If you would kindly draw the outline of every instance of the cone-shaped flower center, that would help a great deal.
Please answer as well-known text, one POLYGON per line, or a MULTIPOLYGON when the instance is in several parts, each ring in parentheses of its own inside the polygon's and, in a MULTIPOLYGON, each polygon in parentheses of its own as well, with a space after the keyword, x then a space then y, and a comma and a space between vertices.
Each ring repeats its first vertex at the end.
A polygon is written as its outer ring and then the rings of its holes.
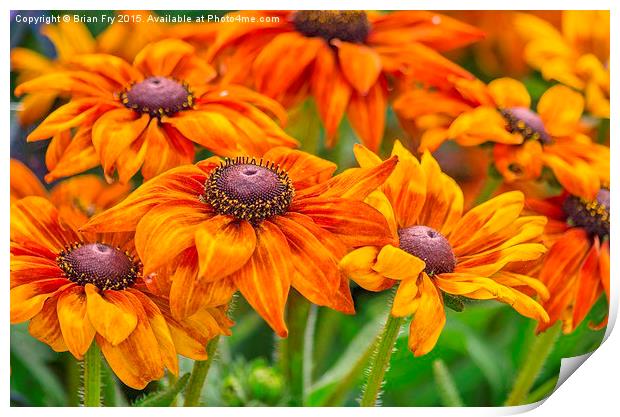
POLYGON ((255 224, 267 218, 286 212, 294 195, 294 187, 286 172, 273 163, 258 161, 245 157, 240 157, 233 159, 227 159, 225 163, 215 169, 205 183, 205 190, 204 201, 212 206, 216 212, 220 214, 231 215, 239 219, 250 221, 255 224))
POLYGON ((90 243, 88 244, 75 244, 68 247, 57 256, 57 262, 67 278, 79 285, 93 284, 102 290, 122 290, 132 285, 138 277, 140 270, 140 264, 134 261, 133 255, 103 243, 90 243))
POLYGON ((595 200, 590 201, 574 196, 567 197, 564 202, 563 209, 569 222, 576 227, 580 227, 584 229, 591 235, 597 235, 602 239, 609 236, 610 228, 610 191, 607 189, 600 189, 595 200))
POLYGON ((327 42, 333 39, 337 39, 348 42, 361 43, 365 41, 370 31, 370 25, 365 11, 336 11, 324 10, 318 11, 305 10, 295 12, 293 18, 293 24, 296 30, 307 37, 323 37, 327 42))
POLYGON ((140 82, 131 85, 120 94, 120 98, 122 102, 126 107, 134 110, 139 113, 147 113, 154 117, 160 117, 164 115, 170 115, 180 111, 190 109, 193 104, 193 95, 185 83, 169 78, 161 76, 153 76, 147 78, 140 82))
POLYGON ((547 144, 551 143, 551 138, 546 130, 543 122, 539 115, 525 107, 512 107, 508 108, 500 109, 500 111, 507 123, 507 130, 511 133, 519 133, 526 139, 539 140, 542 144, 547 144))
POLYGON ((456 265, 456 260, 450 244, 446 238, 440 233, 432 228, 425 226, 412 226, 398 230, 400 244, 400 248, 408 253, 421 259, 426 262, 425 272, 430 275, 453 272, 456 265))

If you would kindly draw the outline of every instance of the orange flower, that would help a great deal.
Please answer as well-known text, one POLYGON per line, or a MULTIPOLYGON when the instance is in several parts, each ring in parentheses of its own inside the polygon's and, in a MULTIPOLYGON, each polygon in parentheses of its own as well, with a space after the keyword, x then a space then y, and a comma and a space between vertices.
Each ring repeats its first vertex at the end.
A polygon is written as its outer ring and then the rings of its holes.
POLYGON ((609 10, 564 10, 562 14, 562 26, 561 31, 544 20, 528 14, 517 14, 515 21, 515 28, 527 41, 524 56, 529 65, 540 71, 546 79, 555 80, 584 92, 586 99, 586 107, 594 116, 609 118, 610 106, 610 79, 609 64, 610 42, 610 17, 609 10))
POLYGON ((260 92, 279 101, 288 107, 309 95, 313 96, 325 128, 327 145, 332 146, 345 111, 353 128, 364 144, 374 150, 378 149, 383 135, 388 97, 388 83, 390 77, 407 76, 425 84, 444 85, 449 74, 467 77, 468 73, 436 52, 452 49, 480 39, 483 35, 479 30, 440 14, 421 11, 403 11, 384 14, 360 11, 261 11, 235 12, 228 18, 240 15, 240 19, 197 28, 193 36, 201 39, 214 37, 208 57, 221 56, 226 78, 250 83, 260 92))
MULTIPOLYGON (((479 28, 486 34, 485 38, 470 47, 476 64, 486 75, 495 76, 501 75, 514 77, 525 76, 530 70, 525 60, 523 52, 525 48, 526 41, 520 33, 514 30, 507 30, 514 26, 519 13, 509 10, 464 10, 451 12, 445 12, 450 16, 479 28)), ((553 10, 539 10, 526 12, 548 22, 550 26, 559 23, 561 11, 553 10)))
MULTIPOLYGON (((537 259, 545 252, 545 247, 536 241, 540 238, 546 219, 541 216, 521 216, 525 198, 521 192, 505 193, 482 204, 462 215, 463 195, 455 181, 440 171, 438 164, 427 151, 419 162, 397 140, 391 153, 398 156, 399 163, 381 189, 369 195, 367 201, 382 212, 387 219, 395 244, 368 245, 350 252, 341 261, 340 266, 356 283, 371 291, 381 291, 399 283, 392 308, 392 315, 399 317, 414 315, 410 328, 409 347, 416 356, 425 354, 432 350, 445 324, 444 294, 475 299, 496 299, 510 305, 522 315, 542 321, 549 320, 543 308, 521 290, 534 291, 544 298, 548 295, 544 286, 527 274, 514 272, 516 264, 537 259)), ((362 168, 371 169, 382 163, 378 156, 361 146, 355 148, 356 157, 362 168)))
MULTIPOLYGON (((534 212, 547 216, 548 222, 545 231, 545 243, 549 248, 539 273, 539 278, 549 288, 550 298, 542 304, 549 313, 550 321, 539 324, 537 331, 544 331, 560 319, 563 323, 563 333, 570 333, 578 327, 604 290, 609 303, 610 261, 609 255, 610 209, 610 190, 602 187, 598 192, 595 199, 588 200, 565 193, 545 200, 527 200, 527 207, 534 212)), ((605 320, 595 328, 604 327, 608 322, 605 320)))
MULTIPOLYGON (((41 33, 49 39, 54 47, 57 57, 53 59, 27 48, 12 48, 11 53, 11 69, 18 74, 17 80, 18 84, 37 77, 66 69, 70 66, 70 61, 77 55, 99 52, 113 54, 132 61, 137 52, 150 42, 163 37, 163 29, 161 25, 147 22, 150 12, 138 11, 125 11, 119 13, 129 17, 128 22, 116 22, 108 26, 97 38, 93 37, 85 24, 71 20, 67 21, 62 20, 58 24, 42 26, 41 33)), ((54 103, 61 95, 53 90, 43 92, 33 92, 22 99, 18 117, 22 125, 29 125, 41 119, 49 113, 54 103)))
POLYGON ((171 317, 166 296, 157 292, 152 279, 143 280, 141 263, 135 253, 131 233, 101 234, 78 233, 61 218, 58 212, 48 200, 40 197, 26 197, 11 206, 11 323, 30 321, 29 330, 32 335, 56 351, 68 351, 81 360, 93 341, 98 344, 111 368, 124 383, 133 388, 142 389, 148 382, 162 378, 165 368, 178 375, 177 353, 198 360, 207 359, 206 342, 217 335, 228 334, 231 323, 226 316, 224 306, 228 299, 213 300, 213 305, 202 308, 186 320, 180 321, 171 317))
POLYGON ((609 183, 609 148, 596 144, 586 135, 580 132, 580 121, 584 104, 583 97, 569 88, 561 85, 552 86, 543 94, 538 103, 536 112, 530 110, 531 99, 524 85, 519 81, 508 78, 500 78, 486 85, 477 80, 455 80, 455 90, 446 92, 415 90, 404 94, 396 101, 394 107, 401 118, 415 120, 426 130, 421 138, 420 150, 434 150, 446 140, 451 139, 463 146, 476 146, 486 142, 494 142, 493 153, 496 167, 507 182, 536 180, 540 177, 544 166, 550 168, 561 185, 574 194, 593 199, 602 183, 609 183))
POLYGON ((263 110, 276 115, 282 122, 287 116, 277 103, 243 87, 232 85, 227 86, 208 84, 216 75, 212 67, 194 55, 194 47, 181 41, 169 39, 150 44, 139 53, 132 65, 115 56, 102 54, 81 55, 75 58, 75 66, 81 69, 48 74, 17 86, 16 94, 37 91, 59 91, 71 95, 71 100, 48 116, 28 137, 29 142, 54 137, 48 149, 48 167, 51 171, 46 180, 72 175, 101 164, 107 179, 111 181, 114 170, 118 171, 120 182, 125 183, 141 168, 142 175, 147 179, 175 166, 192 162, 195 154, 194 143, 221 155, 232 155, 241 152, 258 155, 275 146, 296 146, 296 141, 289 137, 263 110), (72 128, 78 129, 71 139, 66 136, 72 128))
POLYGON ((83 175, 70 178, 56 185, 48 192, 35 175, 27 166, 15 159, 11 159, 10 166, 11 173, 10 177, 11 203, 28 196, 38 196, 48 198, 58 210, 62 218, 71 223, 73 227, 78 228, 87 222, 90 217, 111 207, 126 197, 130 190, 129 185, 117 184, 108 185, 98 177, 94 175, 83 175))
POLYGON ((233 283, 252 306, 280 336, 286 337, 287 329, 283 316, 288 293, 291 286, 313 303, 330 307, 346 313, 353 313, 353 306, 347 279, 338 270, 338 262, 349 248, 365 245, 386 244, 392 240, 386 222, 380 212, 361 201, 387 178, 398 160, 393 158, 375 167, 350 169, 332 178, 336 165, 304 152, 274 147, 259 160, 245 156, 223 161, 214 157, 196 164, 175 168, 142 185, 120 204, 94 217, 84 228, 89 231, 136 230, 136 247, 145 265, 146 274, 165 264, 177 265, 170 288, 171 310, 176 317, 184 317, 191 314, 211 292, 233 283))

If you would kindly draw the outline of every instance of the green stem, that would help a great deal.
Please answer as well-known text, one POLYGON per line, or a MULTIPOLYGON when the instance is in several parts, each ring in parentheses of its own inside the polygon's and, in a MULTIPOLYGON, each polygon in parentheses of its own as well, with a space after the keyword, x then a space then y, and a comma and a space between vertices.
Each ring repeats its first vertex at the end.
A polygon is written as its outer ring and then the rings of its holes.
POLYGON ((433 371, 436 383, 439 389, 438 392, 444 406, 455 407, 462 407, 463 403, 455 383, 448 369, 443 360, 439 359, 433 362, 433 371))
POLYGON ((402 317, 393 317, 389 311, 388 316, 382 331, 377 337, 374 343, 376 347, 373 355, 370 360, 367 380, 363 390, 360 405, 363 407, 372 407, 376 406, 379 395, 380 395, 385 375, 389 367, 390 361, 399 332, 404 320, 402 317))
POLYGON ((210 368, 215 356, 219 339, 219 335, 208 342, 207 349, 208 358, 204 361, 195 361, 185 393, 184 407, 190 407, 199 406, 200 396, 210 368))
POLYGON ((304 370, 305 366, 310 367, 310 363, 304 363, 304 357, 308 357, 306 351, 312 348, 305 343, 308 320, 310 313, 310 304, 305 298, 295 291, 291 291, 287 304, 286 320, 289 328, 289 333, 288 338, 280 340, 280 367, 289 388, 291 406, 302 406, 304 403, 304 399, 306 388, 306 376, 310 374, 304 370))
POLYGON ((96 343, 94 341, 84 356, 83 372, 84 396, 83 401, 85 407, 97 407, 101 406, 101 359, 99 349, 96 343))
POLYGON ((505 403, 506 406, 514 406, 523 404, 554 346, 561 332, 561 324, 557 323, 556 325, 534 338, 526 358, 520 370, 512 390, 505 403))

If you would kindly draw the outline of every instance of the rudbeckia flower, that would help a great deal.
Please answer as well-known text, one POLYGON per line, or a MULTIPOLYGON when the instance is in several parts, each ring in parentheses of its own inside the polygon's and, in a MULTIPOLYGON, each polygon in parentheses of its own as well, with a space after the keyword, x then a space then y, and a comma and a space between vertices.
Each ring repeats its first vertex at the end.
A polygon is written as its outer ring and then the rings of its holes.
POLYGON ((455 80, 453 91, 446 92, 422 90, 413 90, 400 96, 394 106, 399 117, 409 120, 416 120, 426 129, 421 138, 420 150, 434 150, 446 140, 451 139, 463 146, 474 146, 493 141, 493 154, 495 165, 506 182, 537 180, 541 176, 543 167, 549 167, 563 187, 572 193, 587 198, 594 198, 602 183, 609 182, 609 148, 595 143, 586 135, 580 132, 580 122, 584 105, 583 96, 566 86, 558 85, 549 88, 540 98, 535 111, 530 109, 531 99, 524 85, 519 81, 508 78, 501 78, 491 82, 488 86, 477 80, 455 80))
POLYGON ((58 149, 63 151, 51 170, 46 180, 51 180, 81 172, 101 163, 107 180, 111 181, 113 172, 117 171, 121 183, 125 183, 140 169, 144 178, 149 179, 170 168, 192 162, 195 154, 194 143, 202 146, 218 154, 229 155, 241 152, 258 155, 275 146, 296 146, 296 141, 289 137, 264 111, 271 113, 283 121, 287 116, 277 103, 243 87, 232 85, 223 86, 208 83, 216 76, 215 70, 204 61, 196 57, 192 46, 181 41, 169 39, 147 45, 136 57, 133 65, 115 56, 103 54, 82 55, 75 58, 74 64, 77 69, 58 72, 40 77, 16 87, 16 94, 38 91, 56 91, 71 95, 71 100, 48 116, 28 137, 29 142, 53 138, 47 152, 58 156, 58 149), (64 133, 74 128, 78 129, 68 144, 62 142, 64 133))
MULTIPOLYGON (((543 298, 547 295, 544 287, 526 274, 516 273, 511 268, 514 264, 538 259, 545 251, 544 245, 537 243, 546 221, 543 216, 521 216, 525 199, 521 192, 508 192, 492 199, 463 214, 463 195, 455 181, 441 171, 438 164, 427 151, 418 162, 397 140, 391 153, 398 156, 399 162, 391 175, 379 190, 369 195, 367 201, 382 212, 388 221, 394 242, 383 245, 368 245, 352 251, 341 260, 340 266, 354 281, 364 288, 373 291, 380 291, 398 284, 391 312, 395 317, 414 316, 410 326, 409 347, 416 356, 423 355, 433 349, 445 323, 444 294, 473 299, 494 299, 507 303, 522 315, 545 322, 549 317, 539 304, 519 289, 526 288, 538 291, 543 298)), ((380 158, 362 146, 356 146, 355 154, 360 166, 369 170, 381 164, 380 158)))
POLYGON ((233 283, 250 304, 281 337, 287 336, 287 327, 283 317, 287 297, 291 286, 313 303, 330 307, 346 313, 353 313, 353 306, 347 279, 338 269, 338 262, 350 248, 367 245, 386 244, 392 240, 386 221, 379 211, 361 201, 387 178, 397 162, 396 157, 371 168, 354 168, 332 178, 336 165, 304 152, 275 147, 260 158, 244 157, 223 160, 214 157, 196 164, 175 168, 145 183, 118 205, 94 217, 84 228, 89 231, 136 230, 136 249, 145 266, 146 275, 164 264, 177 264, 170 291, 171 310, 178 317, 184 317, 192 313, 210 293, 233 283))
POLYGON ((332 146, 345 111, 354 130, 364 144, 374 150, 378 149, 384 132, 390 78, 405 76, 430 85, 445 84, 447 75, 470 76, 467 72, 440 55, 437 51, 445 51, 474 42, 483 36, 481 31, 443 15, 421 11, 404 11, 385 13, 358 11, 304 11, 261 11, 235 12, 228 15, 231 20, 197 29, 194 38, 205 37, 212 41, 207 57, 222 58, 225 77, 250 83, 260 92, 290 107, 309 95, 315 99, 318 111, 325 128, 327 145, 332 146))
MULTIPOLYGON (((150 13, 142 11, 126 11, 118 13, 129 17, 128 21, 122 23, 118 21, 110 25, 97 37, 93 37, 85 24, 72 20, 42 26, 41 33, 48 38, 54 47, 57 56, 53 59, 27 48, 16 47, 11 50, 11 69, 18 74, 17 80, 18 84, 43 75, 63 70, 68 68, 72 59, 81 54, 89 54, 98 52, 116 55, 128 60, 133 60, 137 52, 150 42, 162 37, 164 30, 161 24, 148 23, 147 19, 150 13)), ((28 93, 21 101, 18 115, 21 125, 29 125, 41 119, 49 113, 56 100, 61 98, 61 93, 54 91, 28 93)))
POLYGON ((517 14, 515 18, 515 27, 519 34, 527 41, 524 56, 529 65, 541 72, 544 78, 557 81, 583 91, 586 96, 586 109, 595 116, 609 118, 610 106, 610 78, 609 65, 610 43, 610 17, 609 10, 564 10, 562 14, 560 30, 544 20, 528 14, 517 14))
MULTIPOLYGON (((527 208, 538 214, 547 216, 548 220, 544 233, 545 243, 549 249, 544 259, 538 277, 548 288, 551 296, 543 304, 549 315, 551 321, 539 323, 538 331, 544 331, 558 321, 562 321, 564 333, 570 333, 578 327, 599 297, 604 292, 609 303, 610 267, 609 248, 610 226, 610 189, 601 187, 594 199, 588 200, 567 193, 544 200, 527 200, 527 208)), ((606 319, 595 328, 605 327, 606 319)))
POLYGON ((227 317, 223 305, 229 300, 217 300, 218 304, 203 307, 186 320, 180 321, 173 318, 169 310, 167 296, 153 291, 152 279, 143 279, 142 266, 133 246, 132 233, 100 234, 79 233, 66 223, 48 200, 40 197, 26 197, 11 206, 11 274, 10 309, 11 323, 29 322, 29 332, 57 352, 68 351, 78 359, 82 359, 92 343, 97 343, 111 368, 121 381, 132 388, 141 389, 149 382, 163 377, 165 368, 178 375, 177 353, 199 361, 207 358, 206 342, 217 335, 228 334, 231 323, 227 317))
POLYGON ((15 159, 10 160, 10 188, 11 204, 27 196, 38 196, 48 198, 58 210, 63 218, 77 228, 85 224, 90 217, 111 207, 125 198, 129 193, 130 189, 129 185, 117 184, 107 184, 96 175, 80 175, 65 180, 57 184, 48 192, 35 175, 27 166, 15 159))

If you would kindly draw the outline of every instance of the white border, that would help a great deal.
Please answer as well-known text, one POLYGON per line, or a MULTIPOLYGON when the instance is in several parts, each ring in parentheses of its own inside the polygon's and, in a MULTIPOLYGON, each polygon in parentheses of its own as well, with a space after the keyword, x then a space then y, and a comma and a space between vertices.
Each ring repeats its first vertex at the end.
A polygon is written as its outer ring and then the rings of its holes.
MULTIPOLYGON (((620 336, 615 331, 567 383, 561 386, 542 407, 537 408, 531 414, 538 416, 557 415, 568 416, 590 414, 610 415, 611 410, 617 410, 617 386, 615 381, 620 373, 620 336)), ((616 8, 611 0, 590 0, 586 2, 573 0, 555 1, 526 0, 512 3, 492 1, 471 0, 466 2, 455 0, 405 2, 401 0, 363 1, 330 1, 294 2, 278 0, 250 1, 229 0, 225 3, 226 9, 290 9, 296 6, 308 9, 432 9, 436 10, 561 9, 611 9, 612 46, 618 45, 618 30, 620 22, 616 8)), ((3 46, 0 51, 5 68, 0 75, 6 90, 9 86, 9 10, 47 10, 51 8, 66 10, 101 9, 134 9, 159 10, 176 9, 225 9, 219 4, 184 0, 168 1, 157 0, 145 1, 109 0, 104 3, 67 0, 53 2, 38 0, 4 0, 0 6, 2 15, 0 21, 3 46)), ((0 148, 3 159, 0 163, 0 178, 4 179, 2 186, 4 202, 0 210, 2 221, 0 244, 0 258, 5 278, 5 290, 0 292, 2 311, 0 322, 5 323, 4 337, 0 346, 2 359, 0 382, 0 403, 2 408, 9 408, 9 383, 10 373, 8 360, 10 348, 8 335, 9 309, 8 273, 9 255, 9 113, 7 105, 1 115, 3 133, 0 148)), ((487 416, 515 414, 534 408, 529 406, 508 408, 462 408, 458 409, 432 408, 403 408, 361 409, 353 411, 359 415, 376 415, 384 410, 391 415, 432 415, 487 416)), ((50 408, 37 410, 12 408, 6 410, 9 415, 29 415, 39 411, 51 416, 82 415, 110 415, 119 411, 112 409, 58 409, 50 408)), ((272 416, 287 416, 291 411, 285 408, 251 409, 228 408, 223 410, 187 409, 182 413, 195 415, 213 412, 230 416, 267 413, 272 416)), ((612 107, 611 130, 612 134, 611 161, 620 161, 617 143, 620 139, 616 133, 620 131, 618 115, 613 110, 618 108, 618 89, 615 79, 612 83, 612 107)), ((611 266, 611 301, 610 324, 605 337, 609 336, 618 312, 618 265, 614 259, 611 266)), ((618 218, 620 198, 614 193, 611 205, 614 219, 618 218)), ((153 410, 132 408, 131 413, 135 416, 153 414, 153 410)), ((294 411, 300 416, 309 416, 318 412, 308 408, 300 409, 294 411)), ((335 407, 320 410, 320 414, 335 415, 343 412, 335 407)), ((610 67, 619 68, 617 49, 612 53, 610 67)), ((178 412, 173 408, 155 410, 162 415, 172 415, 178 412)), ((612 165, 613 184, 617 184, 619 165, 612 165)), ((612 223, 613 236, 620 234, 619 221, 612 223)), ((615 239, 611 241, 612 259, 616 253, 615 239)))

